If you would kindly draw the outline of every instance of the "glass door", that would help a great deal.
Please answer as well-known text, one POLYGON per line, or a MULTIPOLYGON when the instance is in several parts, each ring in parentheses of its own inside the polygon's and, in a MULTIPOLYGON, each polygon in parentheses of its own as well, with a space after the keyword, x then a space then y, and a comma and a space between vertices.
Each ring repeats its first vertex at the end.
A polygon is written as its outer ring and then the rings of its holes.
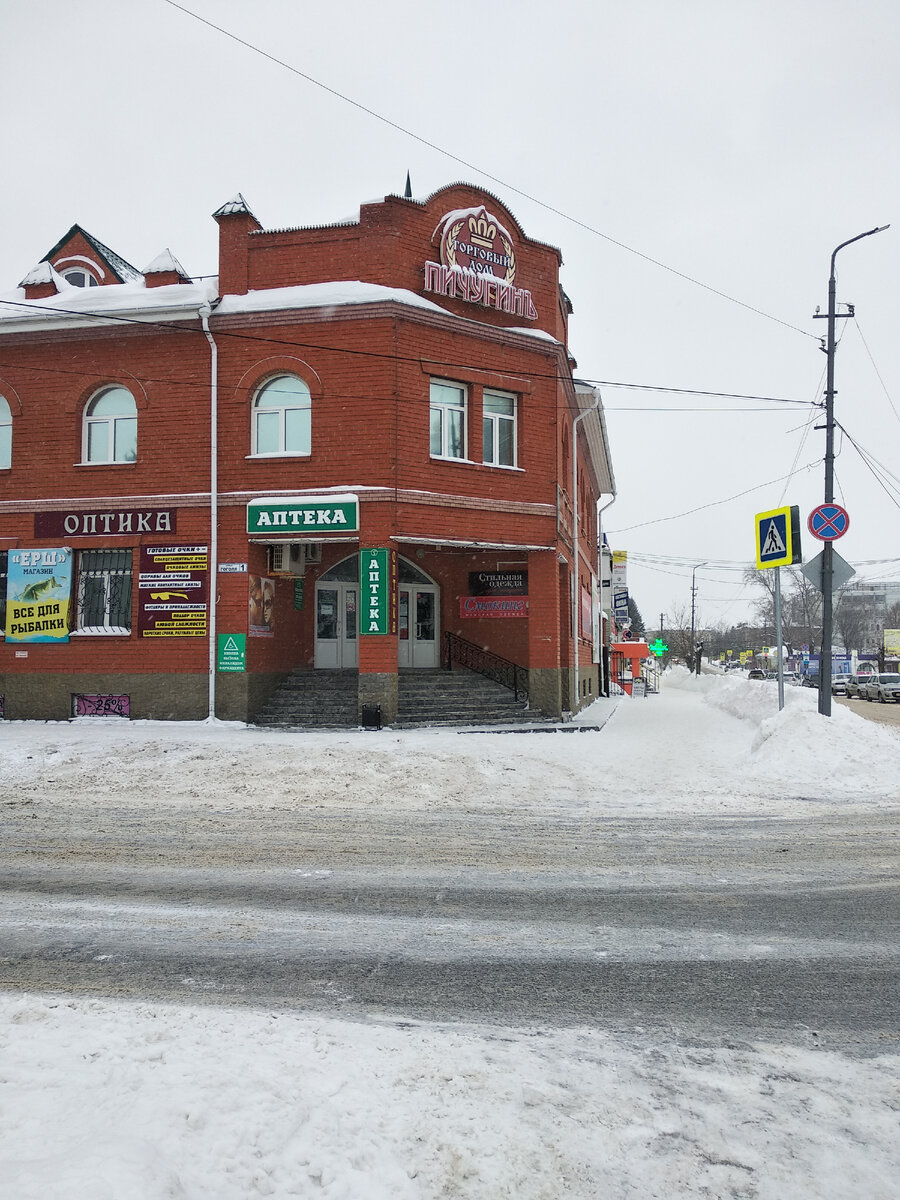
POLYGON ((438 641, 438 615, 437 588, 433 585, 401 585, 399 590, 398 619, 398 667, 428 668, 439 666, 438 641))
POLYGON ((316 622, 315 665, 317 669, 347 669, 358 667, 358 585, 341 583, 319 584, 316 589, 316 622))

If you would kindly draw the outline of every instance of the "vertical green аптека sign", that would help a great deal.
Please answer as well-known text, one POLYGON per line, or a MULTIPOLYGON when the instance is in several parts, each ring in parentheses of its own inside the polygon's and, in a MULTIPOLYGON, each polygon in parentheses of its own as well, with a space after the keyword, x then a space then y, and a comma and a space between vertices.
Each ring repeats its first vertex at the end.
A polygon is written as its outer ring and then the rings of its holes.
POLYGON ((392 588, 391 551, 387 549, 368 549, 359 551, 360 585, 361 598, 359 628, 360 635, 384 635, 391 632, 391 592, 392 588))

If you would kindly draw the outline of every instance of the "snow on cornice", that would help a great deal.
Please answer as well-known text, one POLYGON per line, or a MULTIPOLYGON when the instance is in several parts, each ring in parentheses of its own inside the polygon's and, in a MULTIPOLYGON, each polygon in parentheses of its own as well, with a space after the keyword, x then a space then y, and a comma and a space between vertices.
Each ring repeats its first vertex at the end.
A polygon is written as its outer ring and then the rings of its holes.
POLYGON ((214 302, 217 295, 217 280, 212 278, 195 283, 174 284, 146 289, 143 280, 92 288, 80 288, 63 284, 63 291, 59 294, 32 300, 25 299, 24 287, 0 294, 0 333, 24 331, 41 328, 85 327, 96 324, 112 323, 117 317, 137 320, 162 320, 164 313, 174 319, 189 317, 202 305, 214 302))
POLYGON ((245 294, 224 296, 216 311, 216 315, 227 315, 252 312, 312 308, 324 308, 391 301, 445 314, 447 310, 409 290, 355 281, 337 281, 254 291, 245 294))
POLYGON ((41 328, 87 327, 96 324, 111 323, 121 317, 137 320, 186 319, 206 302, 213 305, 216 316, 311 309, 328 309, 383 302, 392 302, 458 320, 464 319, 495 331, 538 339, 559 345, 558 340, 541 329, 496 326, 479 320, 474 316, 463 318, 412 291, 358 281, 339 281, 260 290, 238 295, 225 295, 217 305, 217 281, 214 277, 201 281, 146 288, 143 281, 92 288, 78 288, 61 281, 63 289, 60 294, 33 300, 25 299, 23 288, 0 294, 0 333, 18 332, 41 328))

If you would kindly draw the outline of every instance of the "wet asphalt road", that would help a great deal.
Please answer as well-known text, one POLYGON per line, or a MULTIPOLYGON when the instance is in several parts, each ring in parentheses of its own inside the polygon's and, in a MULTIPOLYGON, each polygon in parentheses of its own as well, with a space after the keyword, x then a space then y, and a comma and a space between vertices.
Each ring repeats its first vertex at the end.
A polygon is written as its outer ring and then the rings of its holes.
POLYGON ((861 1053, 900 1051, 900 819, 885 811, 791 820, 752 818, 534 818, 524 826, 508 816, 337 812, 309 814, 158 811, 58 808, 52 821, 38 819, 25 805, 4 805, 0 813, 0 987, 86 995, 295 1008, 349 1017, 372 1013, 400 1018, 547 1026, 586 1024, 624 1030, 653 1028, 684 1038, 781 1039, 861 1053))

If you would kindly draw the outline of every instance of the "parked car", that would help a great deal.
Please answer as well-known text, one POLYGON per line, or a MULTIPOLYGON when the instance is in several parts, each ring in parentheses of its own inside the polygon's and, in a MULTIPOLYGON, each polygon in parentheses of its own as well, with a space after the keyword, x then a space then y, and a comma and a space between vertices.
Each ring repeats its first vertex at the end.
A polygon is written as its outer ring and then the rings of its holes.
POLYGON ((860 695, 867 700, 878 700, 883 702, 900 700, 900 673, 894 672, 883 672, 870 676, 866 681, 860 685, 860 695))
POLYGON ((763 670, 757 669, 751 669, 748 673, 748 679, 753 680, 766 680, 766 674, 763 670))
POLYGON ((850 674, 838 674, 832 678, 831 689, 833 695, 848 695, 848 685, 851 677, 850 674))
POLYGON ((861 673, 855 673, 847 676, 846 691, 847 698, 861 698, 860 686, 872 678, 873 673, 869 672, 861 673))

